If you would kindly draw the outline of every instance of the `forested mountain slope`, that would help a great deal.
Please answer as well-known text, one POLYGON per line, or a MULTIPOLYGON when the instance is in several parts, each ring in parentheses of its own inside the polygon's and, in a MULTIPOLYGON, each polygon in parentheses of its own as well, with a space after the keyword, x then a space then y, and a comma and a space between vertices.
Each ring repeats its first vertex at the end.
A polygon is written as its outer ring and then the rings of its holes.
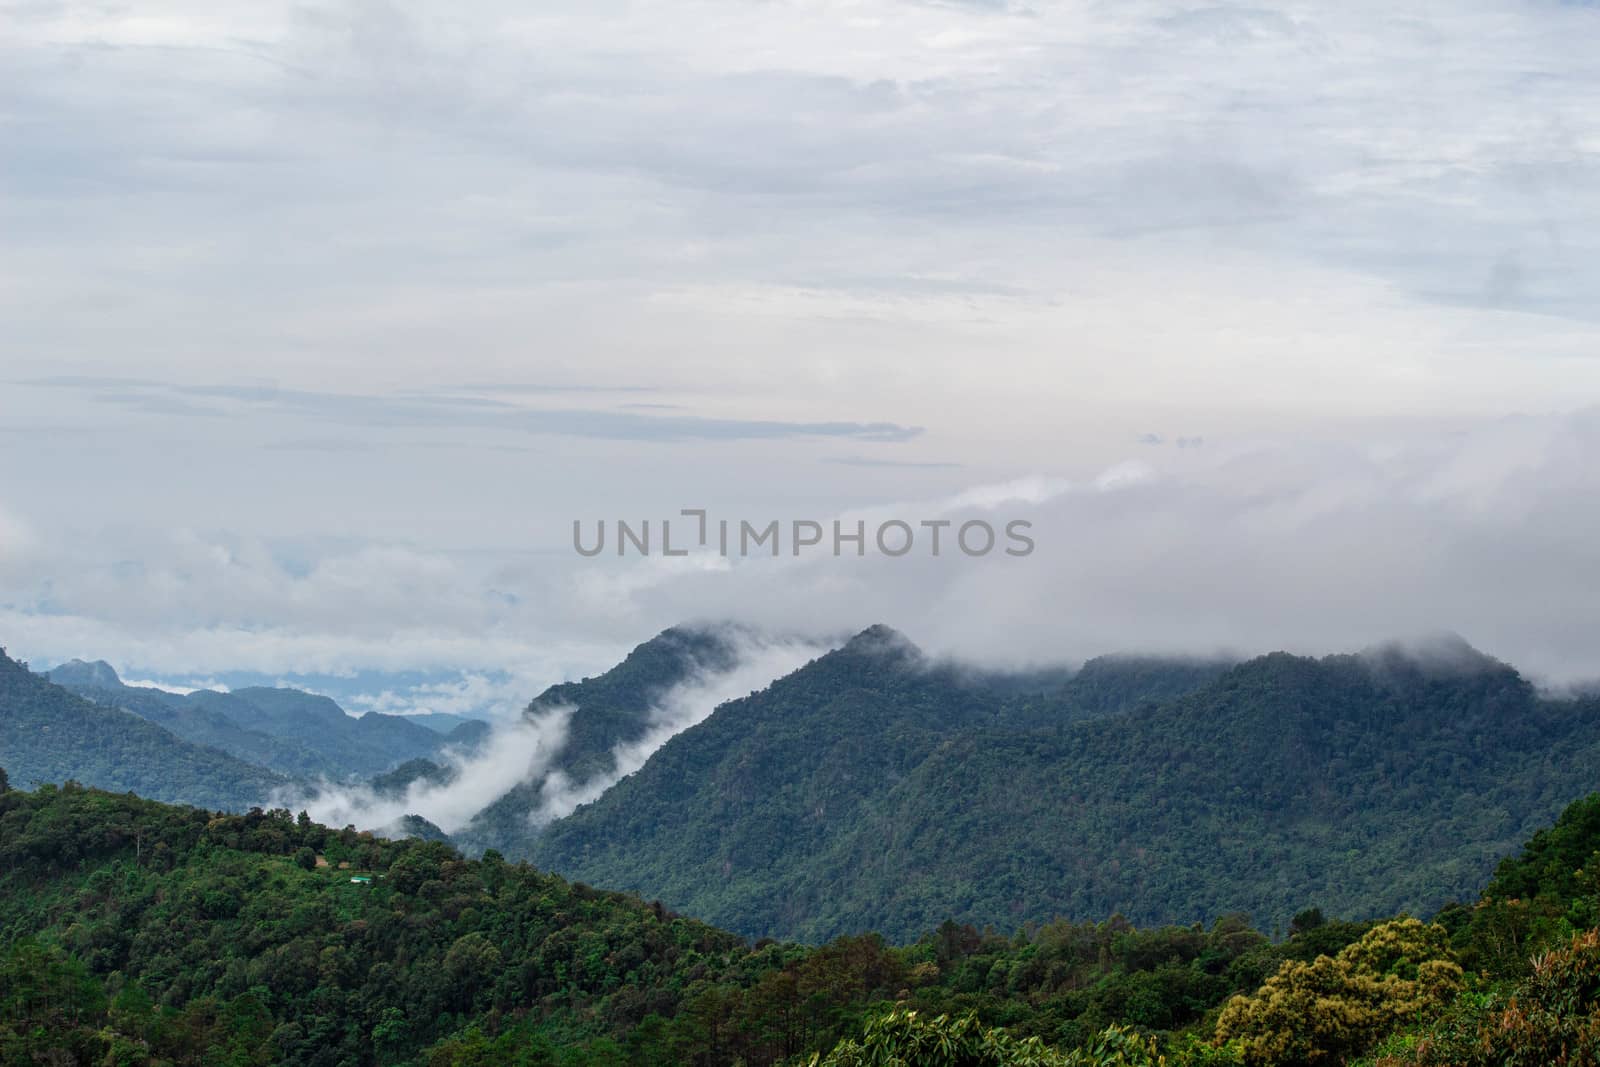
POLYGON ((1316 910, 1297 915, 1286 940, 1271 942, 1234 914, 1202 926, 1138 929, 1125 921, 1022 923, 1004 936, 949 922, 900 949, 872 936, 841 938, 821 948, 747 942, 636 899, 590 889, 498 858, 467 861, 447 846, 328 829, 281 811, 225 816, 72 786, 17 792, 0 768, 0 1063, 265 1066, 269 1064, 545 1067, 768 1067, 821 1062, 832 1067, 894 1062, 1056 1067, 1272 1067, 1345 1063, 1375 1049, 1382 1066, 1590 1062, 1567 1054, 1594 1032, 1600 935, 1582 933, 1599 919, 1600 795, 1575 804, 1518 857, 1505 860, 1478 906, 1449 905, 1431 927, 1410 919, 1365 924, 1329 920, 1316 910))
POLYGON ((1021 702, 1004 716, 1003 723, 1006 727, 1058 726, 1073 720, 1084 720, 1119 714, 1143 705, 1174 699, 1209 684, 1236 664, 1222 659, 1197 660, 1166 657, 1123 655, 1106 655, 1089 660, 1058 687, 1021 702))
POLYGON ((1232 668, 1186 697, 1089 719, 1062 710, 1053 726, 931 670, 902 639, 877 631, 747 700, 734 702, 666 745, 640 772, 548 830, 533 846, 535 862, 578 878, 642 892, 745 934, 821 938, 864 928, 904 938, 945 918, 1006 926, 1025 917, 1124 914, 1139 921, 1185 921, 1240 908, 1271 928, 1311 902, 1356 916, 1429 910, 1480 885, 1497 859, 1593 784, 1600 757, 1600 704, 1543 700, 1510 668, 1481 656, 1427 664, 1397 652, 1316 660, 1275 653, 1232 668))
MULTIPOLYGON (((564 744, 546 770, 577 784, 615 771, 615 748, 641 739, 653 726, 652 713, 665 693, 701 673, 727 671, 737 663, 736 633, 728 628, 679 626, 668 629, 633 649, 623 661, 598 676, 551 686, 529 703, 523 714, 532 721, 563 708, 573 709, 566 727, 564 744)), ((465 840, 521 853, 538 830, 529 819, 541 807, 544 776, 518 786, 488 806, 461 836, 465 840)))
POLYGON ((70 779, 114 791, 133 791, 158 799, 187 802, 215 809, 239 810, 262 802, 286 781, 277 774, 219 751, 183 740, 154 723, 117 708, 93 704, 35 674, 0 651, 0 761, 18 787, 37 782, 55 783, 70 779))

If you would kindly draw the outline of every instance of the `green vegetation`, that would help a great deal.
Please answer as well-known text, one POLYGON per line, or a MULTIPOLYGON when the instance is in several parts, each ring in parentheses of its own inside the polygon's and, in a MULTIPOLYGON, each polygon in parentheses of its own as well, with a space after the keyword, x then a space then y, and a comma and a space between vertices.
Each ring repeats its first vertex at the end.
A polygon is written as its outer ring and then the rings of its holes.
POLYGON ((1069 1058, 1048 1048, 1037 1037, 1021 1041, 1001 1029, 983 1026, 973 1015, 954 1020, 947 1016, 929 1018, 911 1010, 897 1010, 866 1023, 862 1039, 846 1039, 824 1058, 819 1053, 811 1062, 818 1067, 876 1067, 897 1062, 935 1067, 1066 1067, 1069 1058))
POLYGON ((1285 1063, 1338 1064, 1372 1046, 1377 1039, 1413 1019, 1437 1014, 1462 989, 1462 968, 1453 960, 1445 928, 1437 925, 1426 926, 1414 918, 1382 923, 1334 956, 1321 955, 1309 962, 1289 961, 1254 994, 1231 999, 1218 1019, 1217 1034, 1220 1040, 1236 1042, 1246 1064, 1256 1067, 1285 1063))
POLYGON ((374 793, 380 796, 395 798, 404 797, 414 783, 421 782, 431 785, 443 785, 451 781, 454 777, 451 771, 425 759, 408 760, 390 771, 372 778, 369 784, 374 793))
MULTIPOLYGON (((227 815, 68 784, 25 788, 59 766, 99 766, 121 791, 129 768, 152 766, 153 791, 197 790, 242 766, 117 709, 92 705, 0 658, 0 1064, 619 1065, 646 1067, 848 1067, 896 1064, 1200 1067, 1600 1065, 1600 793, 1555 812, 1595 764, 1596 704, 1541 700, 1510 668, 1479 658, 1426 667, 1395 654, 1308 660, 1278 654, 1233 668, 1108 659, 1072 677, 992 678, 930 663, 894 633, 877 628, 671 741, 644 770, 549 834, 568 867, 590 865, 722 910, 747 937, 775 929, 832 937, 821 945, 750 941, 633 896, 596 890, 490 852, 467 860, 423 819, 402 820, 406 841, 323 827, 283 810, 227 815), (633 857, 596 831, 637 835, 633 857), (1185 924, 1142 928, 1131 921, 1165 913, 1185 924), (1097 922, 1041 921, 1057 913, 1112 916, 1097 922), (1235 908, 1242 904, 1270 922, 1271 938, 1235 908)), ((624 696, 685 652, 660 645, 614 693, 612 728, 625 730, 624 696)), ((382 780, 394 789, 438 769, 417 761, 382 780)))
POLYGON ((132 791, 161 800, 180 801, 218 809, 241 810, 264 799, 287 781, 278 775, 213 749, 184 741, 156 725, 125 711, 86 702, 0 652, 0 757, 18 788, 76 778, 112 791, 132 791))
POLYGON ((1590 870, 1600 870, 1600 794, 1580 803, 1501 868, 1477 907, 1448 906, 1434 924, 1329 922, 1314 908, 1296 914, 1287 939, 1275 944, 1234 914, 1202 926, 1138 929, 1119 917, 1098 923, 1027 924, 1007 935, 948 922, 900 949, 873 935, 840 938, 818 948, 743 940, 631 897, 593 890, 490 855, 467 861, 447 845, 327 829, 282 811, 221 815, 68 785, 27 792, 0 788, 0 1064, 534 1064, 699 1065, 1009 1064, 1200 1067, 1337 1063, 1365 1055, 1388 1067, 1404 1064, 1594 1063, 1600 992, 1600 934, 1571 927, 1600 903, 1590 870))
POLYGON ((1123 914, 1139 922, 1190 922, 1238 909, 1277 931, 1309 900, 1346 915, 1424 914, 1477 891, 1497 861, 1589 788, 1600 756, 1600 703, 1543 699, 1511 668, 1462 648, 1451 661, 1422 664, 1394 652, 1310 659, 1275 653, 1232 668, 1108 660, 1059 689, 1025 696, 926 662, 903 638, 878 628, 744 700, 731 702, 660 749, 646 766, 530 843, 502 848, 571 877, 660 897, 671 906, 743 934, 817 940, 869 928, 903 940, 949 917, 979 926, 1048 917, 1123 914))

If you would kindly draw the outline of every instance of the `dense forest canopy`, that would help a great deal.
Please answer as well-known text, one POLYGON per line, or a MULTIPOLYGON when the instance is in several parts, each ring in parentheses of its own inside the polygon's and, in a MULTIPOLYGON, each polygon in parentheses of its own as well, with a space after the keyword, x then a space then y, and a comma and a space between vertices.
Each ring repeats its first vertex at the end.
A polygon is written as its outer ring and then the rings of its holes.
POLYGON ((956 1058, 909 1062, 1175 1065, 1340 1063, 1365 1055, 1387 1064, 1499 1063, 1507 1049, 1546 1064, 1557 1040, 1597 1061, 1600 936, 1589 932, 1600 917, 1600 794, 1578 803, 1499 868, 1476 905, 1449 905, 1428 923, 1409 918, 1346 923, 1308 907, 1276 941, 1235 913, 1188 926, 1138 928, 1118 915, 1096 922, 1025 922, 1006 932, 947 921, 898 948, 869 933, 815 946, 747 941, 635 897, 599 891, 490 855, 470 861, 442 842, 387 841, 272 810, 230 816, 68 785, 16 791, 0 776, 0 1063, 166 1064, 800 1064, 866 1064, 937 1047, 956 1058))

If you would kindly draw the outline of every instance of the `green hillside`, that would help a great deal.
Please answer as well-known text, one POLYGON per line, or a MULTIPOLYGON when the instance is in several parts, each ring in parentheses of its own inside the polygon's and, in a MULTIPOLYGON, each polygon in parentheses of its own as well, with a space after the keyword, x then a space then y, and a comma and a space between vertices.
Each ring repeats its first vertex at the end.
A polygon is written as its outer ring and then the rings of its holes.
POLYGON ((645 893, 745 934, 813 939, 870 928, 905 938, 946 918, 1006 926, 1028 917, 1124 915, 1141 922, 1186 922, 1241 908, 1272 930, 1312 900, 1354 916, 1427 911, 1480 886, 1498 858, 1594 784, 1600 763, 1600 707, 1593 701, 1544 701, 1510 668, 1481 656, 1429 667, 1394 652, 1316 660, 1276 653, 1227 670, 1184 697, 1136 706, 1010 701, 925 663, 901 638, 876 629, 749 699, 731 703, 663 747, 642 770, 549 830, 531 846, 535 862, 570 876, 645 893))
MULTIPOLYGON (((702 671, 723 671, 734 667, 738 656, 730 632, 722 628, 671 627, 633 649, 623 661, 596 677, 551 686, 529 703, 523 714, 531 719, 561 708, 574 708, 567 727, 565 743, 548 768, 577 783, 615 771, 614 751, 619 745, 638 740, 652 727, 651 713, 663 694, 702 671)), ((494 847, 522 855, 535 831, 529 819, 541 806, 542 777, 516 787, 489 805, 457 838, 478 847, 494 847)))
POLYGON ((0 770, 0 1064, 246 1067, 271 1064, 481 1067, 506 1065, 755 1067, 824 1063, 832 1067, 895 1063, 1062 1067, 1282 1067, 1353 1062, 1405 1065, 1595 1062, 1568 1055, 1600 1019, 1600 934, 1590 933, 1600 909, 1600 851, 1600 794, 1577 804, 1499 870, 1477 907, 1447 906, 1432 927, 1409 919, 1351 924, 1303 911, 1283 941, 1271 941, 1234 914, 1201 925, 1138 929, 1119 916, 1097 922, 1021 923, 1006 933, 950 922, 897 949, 875 935, 839 938, 819 948, 745 941, 636 898, 598 891, 491 856, 467 861, 446 845, 328 829, 281 811, 225 816, 72 786, 16 791, 0 770))

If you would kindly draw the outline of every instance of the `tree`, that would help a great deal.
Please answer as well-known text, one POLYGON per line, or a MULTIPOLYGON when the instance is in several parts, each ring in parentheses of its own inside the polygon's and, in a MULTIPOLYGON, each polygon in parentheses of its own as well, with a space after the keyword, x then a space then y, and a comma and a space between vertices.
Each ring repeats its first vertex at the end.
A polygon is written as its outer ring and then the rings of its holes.
POLYGON ((458 1006, 463 1009, 470 1008, 479 990, 487 986, 500 971, 502 963, 502 955, 492 942, 481 933, 474 931, 456 940, 445 955, 443 967, 444 976, 450 984, 458 1006))
POLYGON ((1326 925, 1326 919, 1320 908, 1312 907, 1296 914, 1291 921, 1289 932, 1291 937, 1300 935, 1326 925))
POLYGON ((1360 1054, 1402 1023, 1438 1013, 1462 987, 1462 969, 1452 960, 1445 928, 1403 918, 1376 927, 1333 957, 1321 956, 1310 962, 1288 959, 1254 996, 1234 996, 1220 1015, 1216 1030, 1217 1043, 1237 1042, 1251 1067, 1290 1063, 1313 1065, 1339 1063, 1360 1054))
POLYGON ((1600 1067, 1600 929, 1575 935, 1565 947, 1534 958, 1531 972, 1509 996, 1463 996, 1449 1014, 1424 1035, 1401 1039, 1402 1049, 1376 1060, 1380 1067, 1498 1067, 1502 1065, 1538 1064, 1565 1067, 1600 1067))
POLYGON ((1080 1061, 1071 1060, 1034 1038, 1019 1040, 1000 1028, 984 1027, 973 1014, 955 1020, 945 1014, 930 1018, 915 1011, 896 1010, 868 1022, 861 1039, 843 1042, 824 1058, 815 1054, 810 1067, 891 1067, 914 1064, 924 1067, 1071 1067, 1080 1061))

